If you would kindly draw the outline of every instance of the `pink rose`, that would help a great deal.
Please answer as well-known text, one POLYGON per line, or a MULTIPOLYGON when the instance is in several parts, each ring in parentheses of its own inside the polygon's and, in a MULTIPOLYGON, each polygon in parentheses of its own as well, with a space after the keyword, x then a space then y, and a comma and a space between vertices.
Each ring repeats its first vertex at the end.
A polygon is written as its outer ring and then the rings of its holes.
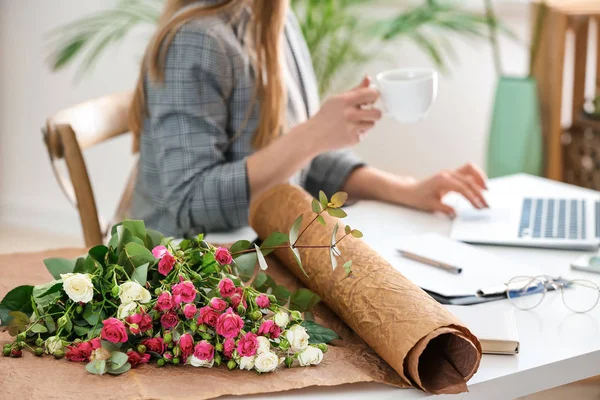
POLYGON ((161 324, 165 329, 169 329, 174 327, 179 323, 179 319, 176 313, 172 311, 168 311, 170 312, 165 313, 162 315, 160 320, 161 324))
POLYGON ((237 309, 237 308, 240 304, 240 303, 245 307, 243 308, 247 308, 247 303, 242 294, 236 293, 230 297, 230 299, 232 307, 237 309))
POLYGON ((159 337, 154 337, 156 338, 149 338, 145 339, 140 343, 145 346, 148 351, 150 351, 163 355, 167 348, 167 345, 165 344, 163 339, 159 337))
POLYGON ((181 355, 183 360, 185 361, 194 351, 194 342, 192 336, 187 333, 180 336, 179 343, 178 343, 181 351, 181 355))
POLYGON ((198 324, 205 324, 214 327, 217 323, 219 316, 219 314, 209 306, 205 306, 200 309, 200 315, 198 319, 198 324))
POLYGON ((67 345, 67 350, 65 354, 65 358, 70 361, 77 362, 88 362, 93 350, 92 344, 89 342, 82 342, 68 346, 67 345))
POLYGON ((138 313, 136 313, 126 317, 125 321, 126 320, 129 324, 140 324, 142 320, 142 315, 138 313))
POLYGON ((215 311, 223 312, 227 307, 227 302, 222 299, 214 297, 210 300, 209 304, 211 308, 212 307, 215 311))
POLYGON ((144 312, 144 313, 140 314, 142 315, 142 319, 140 323, 138 324, 141 332, 145 332, 153 328, 153 322, 152 317, 148 314, 144 312))
POLYGON ((242 318, 238 315, 229 307, 224 314, 220 315, 217 321, 216 328, 216 332, 220 335, 226 338, 233 338, 237 336, 244 325, 242 318))
POLYGON ((215 258, 218 263, 222 265, 226 265, 231 264, 232 260, 232 257, 228 249, 222 247, 218 247, 215 252, 215 258))
POLYGON ((250 332, 245 335, 241 337, 238 343, 237 350, 239 355, 243 357, 247 357, 255 355, 258 347, 258 342, 257 335, 251 332, 250 332))
POLYGON ((191 304, 191 303, 185 305, 183 310, 184 316, 188 319, 193 319, 197 311, 197 308, 195 304, 191 304))
POLYGON ((277 325, 275 324, 273 320, 265 320, 260 326, 258 331, 258 335, 265 336, 269 336, 274 339, 278 338, 279 337, 281 332, 281 328, 277 325))
POLYGON ((115 318, 109 318, 103 321, 103 327, 101 331, 101 336, 103 339, 113 343, 122 343, 127 342, 128 338, 126 329, 123 323, 119 320, 115 318))
POLYGON ((94 338, 89 341, 94 351, 95 350, 101 347, 101 342, 100 338, 94 338))
POLYGON ((224 278, 219 282, 218 286, 220 293, 222 297, 229 297, 236 293, 236 289, 234 284, 232 280, 228 278, 224 278))
POLYGON ((224 341, 223 345, 224 349, 223 351, 224 355, 228 358, 232 358, 232 354, 235 349, 235 342, 233 338, 228 338, 224 341))
POLYGON ((162 275, 167 276, 172 269, 176 261, 172 254, 169 252, 165 246, 156 246, 152 251, 153 256, 159 260, 158 266, 158 270, 162 275))
POLYGON ((132 335, 137 335, 141 333, 139 326, 136 324, 130 324, 129 326, 129 330, 132 335))
POLYGON ((270 306, 270 301, 267 295, 263 294, 260 294, 260 295, 256 297, 256 304, 261 308, 269 308, 270 306))
POLYGON ((156 308, 161 311, 165 311, 170 310, 174 307, 175 303, 174 305, 173 299, 171 293, 170 293, 166 291, 160 294, 157 299, 156 308))
POLYGON ((172 291, 175 303, 178 304, 182 302, 186 303, 190 303, 194 301, 196 297, 196 290, 192 282, 187 281, 176 284, 172 287, 172 291))
POLYGON ((140 354, 137 352, 132 350, 128 350, 130 351, 127 351, 128 361, 131 365, 132 369, 133 368, 140 364, 144 363, 148 363, 150 360, 150 354, 146 353, 142 354, 140 354))
POLYGON ((214 358, 214 348, 207 340, 203 340, 197 343, 194 349, 194 356, 199 359, 205 361, 210 360, 214 358))

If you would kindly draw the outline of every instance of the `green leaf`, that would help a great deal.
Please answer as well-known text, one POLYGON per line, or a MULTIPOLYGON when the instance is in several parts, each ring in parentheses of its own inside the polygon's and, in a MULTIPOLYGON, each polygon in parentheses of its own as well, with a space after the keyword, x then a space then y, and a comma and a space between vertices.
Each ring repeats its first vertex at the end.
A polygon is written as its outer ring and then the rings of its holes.
POLYGON ((124 353, 119 351, 115 351, 111 353, 111 356, 109 360, 109 370, 112 369, 117 370, 122 367, 128 362, 128 358, 127 354, 124 353))
POLYGON ((321 206, 318 200, 313 198, 311 206, 312 207, 312 211, 317 214, 321 211, 321 206))
POLYGON ((128 362, 121 367, 117 369, 113 369, 109 368, 107 372, 112 375, 119 375, 129 371, 131 368, 131 364, 128 362))
POLYGON ((294 245, 298 239, 299 232, 302 224, 303 215, 300 215, 294 222, 291 227, 290 229, 289 236, 289 241, 290 245, 294 245))
POLYGON ((308 342, 311 344, 328 343, 336 339, 340 339, 339 335, 334 331, 330 329, 324 327, 313 321, 307 321, 305 320, 302 324, 305 328, 310 337, 308 342))
POLYGON ((140 285, 144 286, 146 283, 147 279, 147 275, 149 263, 146 263, 137 267, 136 267, 132 275, 131 276, 131 280, 134 281, 138 282, 140 285))
POLYGON ((122 343, 113 343, 105 340, 101 340, 101 347, 107 350, 112 353, 114 352, 118 352, 121 347, 122 343))
POLYGON ((71 332, 73 328, 73 324, 70 317, 66 314, 65 313, 66 321, 67 321, 64 327, 66 331, 70 333, 71 332))
POLYGON ((150 249, 152 249, 157 246, 160 245, 163 239, 163 235, 159 232, 155 230, 150 229, 146 229, 146 231, 145 246, 150 249))
POLYGON ((130 231, 133 236, 139 238, 143 242, 146 238, 146 233, 147 233, 144 222, 141 220, 123 220, 123 226, 129 231, 130 231))
POLYGON ((262 287, 266 284, 268 280, 268 276, 263 272, 259 272, 255 278, 252 284, 256 289, 258 289, 262 287))
POLYGON ((245 278, 245 280, 249 279, 253 274, 255 266, 258 261, 258 257, 256 252, 252 252, 250 253, 246 253, 239 256, 234 260, 236 265, 237 265, 241 272, 241 277, 245 278))
MULTIPOLYGON (((0 305, 10 311, 17 311, 21 312, 25 314, 31 314, 33 310, 31 299, 32 297, 34 286, 28 285, 23 285, 15 288, 8 292, 0 303, 0 305)), ((4 325, 4 320, 2 322, 4 325)))
POLYGON ((56 329, 56 325, 54 321, 51 316, 46 316, 45 318, 44 316, 44 321, 49 333, 51 333, 55 331, 56 329))
POLYGON ((88 334, 91 328, 92 327, 86 326, 81 326, 75 325, 74 328, 75 333, 80 337, 82 337, 88 334))
POLYGON ((327 209, 328 214, 334 217, 341 218, 345 218, 347 215, 345 211, 341 209, 333 208, 335 209, 328 208, 330 209, 327 209))
POLYGON ((363 237, 363 233, 360 231, 356 229, 354 229, 351 231, 351 235, 356 238, 361 238, 363 237))
POLYGON ((256 251, 256 253, 260 269, 263 270, 263 271, 268 269, 268 265, 266 261, 264 256, 260 250, 260 248, 255 244, 254 244, 256 251))
POLYGON ((298 249, 293 247, 290 247, 290 251, 291 250, 296 262, 303 273, 307 278, 308 276, 308 275, 304 269, 301 261, 301 257, 298 249))
POLYGON ((133 241, 134 237, 132 233, 127 229, 123 226, 122 225, 118 227, 117 228, 118 243, 117 246, 117 253, 120 254, 124 249, 125 245, 133 241))
POLYGON ((102 245, 98 245, 90 249, 88 253, 89 256, 104 266, 105 264, 105 259, 107 252, 108 254, 108 249, 106 246, 102 245))
POLYGON ((87 256, 83 263, 76 263, 76 266, 73 272, 76 273, 87 273, 92 274, 97 273, 101 273, 103 269, 101 264, 90 256, 87 256))
POLYGON ((337 266, 337 261, 335 251, 335 246, 337 239, 337 234, 339 225, 336 223, 332 232, 331 240, 330 257, 332 269, 335 270, 337 266))
POLYGON ((49 330, 45 326, 38 323, 36 323, 31 327, 31 331, 34 333, 47 333, 48 331, 49 330))
POLYGON ((56 280, 43 284, 34 286, 32 294, 37 305, 41 307, 44 307, 54 302, 57 298, 61 296, 60 292, 63 286, 63 282, 61 278, 60 280, 56 280))
POLYGON ((351 268, 352 266, 352 260, 348 260, 350 261, 345 262, 343 266, 345 270, 346 276, 349 276, 352 272, 351 268))
POLYGON ((92 326, 96 325, 99 321, 104 320, 106 316, 104 310, 101 310, 100 314, 97 310, 95 310, 92 303, 87 303, 84 309, 83 316, 84 319, 92 326))
POLYGON ((99 375, 103 375, 107 370, 106 364, 106 360, 94 360, 87 364, 85 368, 86 370, 87 371, 93 374, 99 375))
POLYGON ((273 232, 264 240, 260 247, 262 249, 264 248, 266 250, 261 250, 263 255, 265 256, 269 254, 275 250, 273 249, 267 249, 270 247, 274 247, 288 243, 289 239, 288 235, 280 232, 273 232))
POLYGON ((8 330, 10 335, 15 336, 22 332, 26 330, 29 323, 30 319, 27 315, 19 311, 10 311, 9 314, 10 318, 10 322, 8 322, 8 330))
POLYGON ((317 220, 321 225, 326 226, 326 222, 323 217, 324 216, 320 215, 317 218, 317 220))
POLYGON ((323 209, 326 209, 328 206, 329 201, 328 201, 327 197, 323 191, 319 191, 319 200, 323 209))
POLYGON ((343 206, 347 200, 348 196, 349 195, 345 192, 337 192, 331 197, 331 201, 330 202, 332 207, 337 208, 339 208, 343 206))
POLYGON ((279 285, 273 288, 273 293, 272 293, 277 299, 279 304, 281 305, 285 305, 288 301, 290 297, 292 294, 285 286, 279 285))
POLYGON ((250 247, 251 243, 250 241, 246 240, 240 240, 236 242, 230 247, 230 253, 235 253, 241 251, 246 250, 250 247))
POLYGON ((138 267, 147 263, 153 266, 155 259, 151 251, 144 247, 144 246, 134 242, 131 242, 124 246, 124 250, 119 257, 119 264, 126 268, 127 272, 131 274, 138 267))
POLYGON ((61 258, 49 258, 44 260, 44 263, 47 269, 53 277, 55 279, 61 279, 61 274, 72 273, 74 269, 75 265, 73 261, 67 259, 61 258))
POLYGON ((347 235, 351 233, 351 227, 348 225, 346 225, 344 229, 345 229, 345 234, 347 235))
POLYGON ((308 289, 304 288, 300 288, 295 292, 292 295, 290 299, 290 305, 291 309, 296 310, 303 312, 307 311, 311 309, 321 301, 320 297, 316 294, 308 289))

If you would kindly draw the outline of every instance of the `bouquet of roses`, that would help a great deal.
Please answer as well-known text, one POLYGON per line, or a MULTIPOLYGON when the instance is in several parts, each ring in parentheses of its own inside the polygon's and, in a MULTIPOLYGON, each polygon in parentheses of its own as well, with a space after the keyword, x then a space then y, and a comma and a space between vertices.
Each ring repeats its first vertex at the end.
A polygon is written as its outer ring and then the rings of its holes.
MULTIPOLYGON (((142 221, 127 220, 113 228, 110 243, 91 248, 87 255, 74 261, 55 258, 43 261, 55 280, 38 286, 23 285, 11 290, 0 303, 0 322, 16 339, 2 348, 5 356, 20 357, 24 348, 39 356, 46 354, 76 362, 87 362, 86 370, 94 374, 121 374, 138 365, 154 361, 158 366, 184 364, 201 367, 225 366, 230 369, 254 370, 260 373, 272 372, 281 364, 307 366, 319 364, 327 350, 326 343, 336 338, 336 333, 311 321, 304 321, 301 311, 306 311, 320 300, 305 288, 292 293, 276 283, 263 272, 268 267, 264 256, 278 248, 288 248, 298 256, 297 247, 328 248, 332 253, 332 263, 340 254, 335 245, 339 240, 323 246, 301 246, 296 243, 304 231, 299 232, 301 221, 301 216, 287 235, 276 231, 259 246, 246 241, 236 242, 231 248, 215 247, 203 240, 203 235, 177 242, 146 228, 142 221)), ((339 216, 346 197, 344 193, 336 193, 330 202, 322 193, 320 201, 313 201, 314 221, 321 221, 320 215, 324 212, 339 216)), ((346 235, 361 236, 361 232, 347 228, 346 235)), ((350 275, 351 261, 344 265, 350 275)))

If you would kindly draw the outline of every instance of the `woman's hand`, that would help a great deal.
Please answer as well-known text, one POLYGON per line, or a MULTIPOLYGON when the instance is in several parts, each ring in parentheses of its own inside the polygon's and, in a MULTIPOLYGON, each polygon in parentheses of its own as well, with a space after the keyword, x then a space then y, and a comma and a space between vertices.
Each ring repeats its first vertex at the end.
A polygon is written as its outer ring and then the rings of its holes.
POLYGON ((304 124, 297 127, 303 130, 304 138, 308 137, 319 153, 354 146, 360 141, 366 132, 372 128, 377 121, 381 119, 381 110, 370 107, 379 97, 377 90, 370 88, 370 79, 366 76, 359 86, 347 92, 329 98, 322 104, 320 111, 304 124))
POLYGON ((474 164, 470 163, 458 169, 452 170, 442 171, 427 179, 406 184, 405 203, 413 207, 427 211, 443 213, 453 218, 455 215, 455 210, 442 202, 443 197, 450 192, 457 192, 463 196, 475 207, 479 209, 487 208, 488 205, 483 195, 483 191, 487 190, 486 183, 487 178, 484 172, 474 164))

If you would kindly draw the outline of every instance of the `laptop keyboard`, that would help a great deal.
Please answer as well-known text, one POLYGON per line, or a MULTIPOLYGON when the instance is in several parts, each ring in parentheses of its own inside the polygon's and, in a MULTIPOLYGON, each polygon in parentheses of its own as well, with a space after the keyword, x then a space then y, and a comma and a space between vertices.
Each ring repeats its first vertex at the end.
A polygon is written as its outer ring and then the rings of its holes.
MULTIPOLYGON (((522 238, 526 237, 539 238, 564 239, 586 239, 588 218, 586 214, 586 200, 580 199, 526 198, 523 201, 518 236, 522 238)), ((600 201, 595 201, 595 236, 600 238, 600 201)))

